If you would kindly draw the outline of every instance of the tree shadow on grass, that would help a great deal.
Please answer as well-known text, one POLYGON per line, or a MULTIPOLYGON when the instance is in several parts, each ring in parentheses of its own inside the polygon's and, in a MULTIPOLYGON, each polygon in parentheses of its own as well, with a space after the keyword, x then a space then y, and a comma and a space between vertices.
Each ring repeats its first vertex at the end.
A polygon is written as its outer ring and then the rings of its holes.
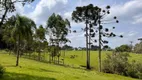
POLYGON ((52 72, 56 73, 60 73, 62 72, 55 71, 44 69, 41 68, 40 70, 46 72, 52 72))
POLYGON ((27 69, 35 71, 43 72, 47 72, 56 73, 60 73, 62 72, 50 70, 42 68, 27 68, 27 69))
POLYGON ((4 73, 6 74, 1 78, 0 79, 1 80, 57 80, 55 78, 45 77, 34 76, 25 74, 12 73, 6 72, 8 73, 4 73))

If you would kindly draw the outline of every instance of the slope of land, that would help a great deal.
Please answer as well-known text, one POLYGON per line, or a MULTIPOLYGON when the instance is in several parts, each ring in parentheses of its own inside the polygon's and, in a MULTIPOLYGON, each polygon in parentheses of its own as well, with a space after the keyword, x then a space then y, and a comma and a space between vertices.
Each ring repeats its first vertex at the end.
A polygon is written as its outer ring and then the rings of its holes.
MULTIPOLYGON (((20 65, 19 67, 15 67, 15 60, 16 60, 15 56, 9 55, 2 52, 0 52, 0 64, 2 64, 6 69, 6 73, 2 79, 0 79, 1 80, 135 80, 135 79, 122 76, 113 74, 108 74, 102 73, 95 71, 89 71, 81 69, 77 69, 61 66, 50 64, 39 62, 36 61, 23 58, 20 58, 20 65)), ((73 62, 75 62, 74 60, 73 62)))

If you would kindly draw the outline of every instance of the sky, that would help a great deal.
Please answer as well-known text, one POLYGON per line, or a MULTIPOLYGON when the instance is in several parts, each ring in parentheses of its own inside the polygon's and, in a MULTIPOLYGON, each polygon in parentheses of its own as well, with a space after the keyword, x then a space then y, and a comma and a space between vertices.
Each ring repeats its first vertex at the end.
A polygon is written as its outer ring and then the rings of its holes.
MULTIPOLYGON (((111 28, 114 26, 116 27, 115 30, 113 30, 116 34, 125 36, 123 37, 125 38, 114 37, 116 38, 104 38, 110 41, 108 45, 113 48, 114 48, 123 44, 130 44, 130 41, 133 41, 133 44, 135 44, 139 42, 137 39, 142 37, 142 0, 36 0, 32 3, 31 4, 27 4, 23 7, 21 4, 17 3, 16 4, 16 9, 17 11, 9 15, 10 17, 10 15, 18 13, 18 14, 26 16, 34 20, 38 27, 40 25, 46 26, 46 21, 47 21, 49 16, 53 13, 59 14, 63 17, 69 19, 71 23, 72 30, 77 30, 77 33, 71 33, 67 36, 71 41, 71 43, 67 43, 70 45, 74 47, 85 47, 85 41, 84 32, 80 29, 86 26, 85 25, 84 23, 75 23, 75 22, 71 20, 71 15, 77 6, 84 6, 90 4, 90 3, 94 5, 94 6, 98 6, 102 8, 104 8, 108 5, 110 5, 111 6, 110 13, 106 18, 106 19, 110 19, 114 17, 112 16, 117 16, 118 20, 119 20, 119 24, 113 24, 115 23, 110 24, 106 24, 102 26, 112 29, 111 28)), ((95 45, 97 45, 96 43, 95 45)))

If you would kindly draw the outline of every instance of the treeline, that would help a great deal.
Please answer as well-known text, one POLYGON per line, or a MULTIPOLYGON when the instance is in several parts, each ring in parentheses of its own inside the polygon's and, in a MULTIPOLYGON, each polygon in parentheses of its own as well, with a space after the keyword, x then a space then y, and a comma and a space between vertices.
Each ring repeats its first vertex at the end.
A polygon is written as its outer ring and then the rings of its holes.
POLYGON ((52 59, 50 60, 53 61, 53 59, 56 55, 58 58, 58 64, 59 62, 60 52, 61 48, 60 46, 65 44, 70 41, 66 38, 66 37, 70 31, 70 23, 67 19, 63 19, 60 15, 56 15, 54 12, 47 20, 46 26, 42 27, 44 26, 41 25, 37 27, 34 21, 27 17, 23 16, 21 16, 18 14, 9 18, 7 22, 6 22, 2 25, 2 29, 1 30, 3 34, 2 33, 2 38, 1 40, 4 44, 4 46, 2 46, 3 49, 6 48, 11 51, 15 53, 17 55, 16 66, 20 65, 19 64, 19 60, 20 56, 21 56, 25 53, 29 53, 29 54, 33 52, 37 52, 38 54, 38 59, 40 62, 41 58, 41 52, 46 51, 48 51, 49 52, 52 59), (49 35, 49 40, 46 39, 46 35, 49 35))
POLYGON ((131 45, 122 45, 118 47, 115 48, 115 51, 118 52, 131 52, 135 53, 142 54, 142 42, 140 42, 134 45, 135 46, 131 45))

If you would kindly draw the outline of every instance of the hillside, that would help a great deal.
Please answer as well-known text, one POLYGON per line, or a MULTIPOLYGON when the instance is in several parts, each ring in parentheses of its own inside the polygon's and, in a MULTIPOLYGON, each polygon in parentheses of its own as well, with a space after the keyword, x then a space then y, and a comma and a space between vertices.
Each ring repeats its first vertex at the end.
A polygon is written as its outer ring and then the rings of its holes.
POLYGON ((21 58, 20 61, 20 65, 19 67, 15 67, 15 57, 1 52, 0 55, 0 64, 2 64, 6 69, 6 74, 5 74, 3 79, 0 79, 1 80, 134 80, 134 79, 113 74, 108 74, 100 73, 96 71, 89 71, 81 69, 77 69, 61 66, 55 65, 39 62, 32 60, 21 58))

